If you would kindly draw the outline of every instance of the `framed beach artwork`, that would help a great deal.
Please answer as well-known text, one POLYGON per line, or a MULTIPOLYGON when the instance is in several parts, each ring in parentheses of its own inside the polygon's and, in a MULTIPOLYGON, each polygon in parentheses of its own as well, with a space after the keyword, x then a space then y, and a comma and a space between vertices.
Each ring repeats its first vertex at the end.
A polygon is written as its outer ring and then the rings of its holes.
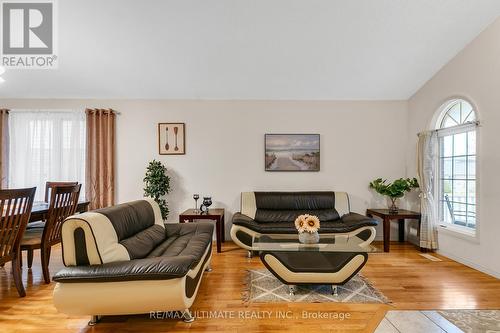
POLYGON ((320 134, 265 134, 265 171, 320 171, 320 134))
POLYGON ((185 123, 158 123, 158 131, 159 153, 161 155, 181 155, 185 154, 185 123))

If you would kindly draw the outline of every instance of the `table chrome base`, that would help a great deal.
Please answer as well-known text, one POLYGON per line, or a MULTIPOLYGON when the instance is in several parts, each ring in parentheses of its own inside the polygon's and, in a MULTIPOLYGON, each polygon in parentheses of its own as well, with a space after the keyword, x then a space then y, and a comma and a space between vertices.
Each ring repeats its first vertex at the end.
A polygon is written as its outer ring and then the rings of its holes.
POLYGON ((90 321, 88 322, 88 326, 94 326, 101 320, 101 316, 96 315, 92 315, 90 321))
POLYGON ((190 323, 194 322, 195 318, 192 314, 190 310, 191 309, 186 309, 183 313, 183 321, 186 323, 190 323))

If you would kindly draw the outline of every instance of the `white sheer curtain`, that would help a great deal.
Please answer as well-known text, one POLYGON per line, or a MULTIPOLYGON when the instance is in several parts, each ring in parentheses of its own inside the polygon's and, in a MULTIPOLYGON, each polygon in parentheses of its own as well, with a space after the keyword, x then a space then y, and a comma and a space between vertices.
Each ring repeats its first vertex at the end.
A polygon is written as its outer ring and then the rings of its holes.
MULTIPOLYGON (((27 110, 11 110, 9 118, 10 141, 9 188, 37 187, 35 200, 44 201, 45 181, 77 181, 84 184, 85 178, 85 148, 86 144, 85 135, 86 128, 84 112, 67 111, 27 110)), ((81 198, 85 195, 82 191, 81 198)))
POLYGON ((436 204, 434 198, 434 189, 436 170, 436 163, 438 145, 437 134, 434 130, 427 132, 423 132, 418 134, 417 155, 417 171, 421 194, 420 193, 421 206, 420 247, 433 250, 438 248, 437 231, 438 221, 436 211, 436 204))

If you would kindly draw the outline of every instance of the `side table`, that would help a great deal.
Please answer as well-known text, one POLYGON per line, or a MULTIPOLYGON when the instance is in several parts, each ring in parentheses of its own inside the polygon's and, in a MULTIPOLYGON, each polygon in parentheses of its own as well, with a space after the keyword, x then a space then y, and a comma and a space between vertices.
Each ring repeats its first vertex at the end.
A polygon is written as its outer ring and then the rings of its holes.
POLYGON ((389 252, 390 248, 390 222, 393 220, 398 220, 399 241, 402 242, 404 241, 405 231, 405 219, 418 219, 418 236, 420 232, 421 215, 420 213, 401 209, 397 213, 393 213, 389 212, 389 209, 367 209, 366 214, 369 217, 377 216, 383 220, 383 230, 384 248, 384 252, 389 252))
POLYGON ((224 227, 225 223, 224 219, 225 211, 223 208, 217 208, 213 209, 209 209, 208 214, 202 214, 198 213, 193 209, 189 209, 185 211, 179 215, 179 223, 192 222, 195 220, 216 220, 216 238, 217 252, 220 253, 221 251, 221 245, 225 240, 225 234, 224 227))

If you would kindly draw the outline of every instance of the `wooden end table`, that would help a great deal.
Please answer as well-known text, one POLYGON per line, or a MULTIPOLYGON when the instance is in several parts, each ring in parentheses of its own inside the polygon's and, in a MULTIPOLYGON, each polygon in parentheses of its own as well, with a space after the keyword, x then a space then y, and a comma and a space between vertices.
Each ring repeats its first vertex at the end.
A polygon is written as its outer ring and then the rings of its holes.
POLYGON ((398 228, 399 236, 398 238, 399 242, 404 242, 405 230, 405 223, 406 219, 414 219, 418 220, 418 228, 417 235, 421 234, 420 233, 421 214, 417 212, 410 211, 401 209, 397 213, 393 213, 389 212, 389 209, 367 209, 366 215, 369 217, 377 216, 383 220, 383 232, 384 248, 384 252, 389 252, 390 248, 390 222, 393 220, 398 220, 398 228))
POLYGON ((216 236, 217 252, 220 253, 221 251, 221 245, 225 240, 225 234, 224 227, 225 223, 224 219, 225 211, 223 208, 217 208, 213 209, 209 209, 208 214, 202 214, 198 213, 193 209, 189 209, 185 211, 179 215, 179 223, 192 222, 195 220, 216 220, 216 236))

